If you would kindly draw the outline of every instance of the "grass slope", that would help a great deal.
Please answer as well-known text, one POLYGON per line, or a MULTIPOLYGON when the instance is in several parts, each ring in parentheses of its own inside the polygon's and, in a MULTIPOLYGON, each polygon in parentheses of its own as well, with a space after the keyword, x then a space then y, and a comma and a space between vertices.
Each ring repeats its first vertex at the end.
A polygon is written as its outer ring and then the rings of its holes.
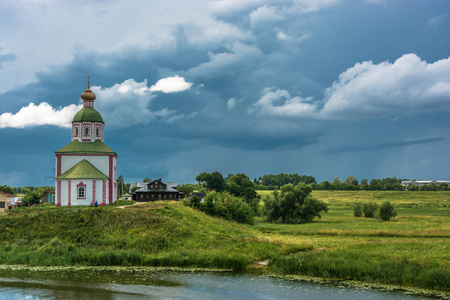
POLYGON ((211 217, 187 207, 178 202, 155 202, 149 204, 118 209, 114 207, 91 208, 87 207, 47 207, 40 209, 32 209, 16 210, 0 216, 0 264, 57 265, 129 265, 227 268, 237 270, 245 269, 250 262, 267 259, 279 253, 287 254, 298 250, 294 246, 270 242, 262 237, 255 235, 255 231, 246 226, 211 217))
POLYGON ((180 267, 224 268, 243 270, 256 261, 270 260, 268 270, 276 273, 306 275, 341 280, 357 280, 372 283, 390 284, 441 291, 448 291, 450 284, 450 208, 444 204, 450 193, 430 192, 377 192, 329 191, 319 191, 335 202, 329 205, 329 212, 324 214, 322 218, 311 223, 299 225, 271 224, 259 219, 254 226, 240 224, 212 217, 184 206, 178 202, 155 202, 140 206, 130 206, 120 210, 114 207, 92 208, 72 207, 59 208, 53 207, 35 208, 12 211, 0 216, 0 264, 59 265, 173 266, 180 267), (379 196, 381 201, 388 200, 395 204, 399 216, 386 223, 377 219, 353 218, 351 203, 371 201, 379 196))

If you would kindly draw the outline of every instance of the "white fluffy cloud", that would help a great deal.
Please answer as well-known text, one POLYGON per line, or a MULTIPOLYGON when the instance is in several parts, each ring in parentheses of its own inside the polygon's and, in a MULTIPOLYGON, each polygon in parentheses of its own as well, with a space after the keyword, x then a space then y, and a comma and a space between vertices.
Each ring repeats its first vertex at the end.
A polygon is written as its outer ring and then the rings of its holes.
POLYGON ((235 97, 228 99, 227 106, 228 110, 233 110, 235 108, 236 104, 240 103, 241 102, 245 100, 242 98, 233 98, 235 97))
MULTIPOLYGON (((166 108, 156 111, 152 111, 149 107, 153 98, 155 97, 154 92, 159 91, 166 93, 180 92, 189 89, 192 84, 185 81, 183 77, 175 76, 161 79, 154 85, 149 88, 146 80, 143 82, 137 82, 133 79, 129 79, 119 84, 109 87, 92 86, 92 90, 98 95, 94 105, 99 111, 104 119, 112 128, 117 127, 126 127, 138 124, 147 124, 152 121, 156 121, 170 123, 185 117, 184 115, 172 110, 166 108)), ((73 104, 59 109, 55 109, 49 104, 44 102, 37 105, 31 103, 14 114, 8 112, 0 115, 0 128, 20 128, 44 125, 51 125, 63 127, 70 127, 73 116, 81 109, 82 104, 77 105, 73 104)))
POLYGON ((249 109, 249 113, 255 113, 263 115, 288 116, 298 116, 322 119, 353 119, 376 118, 408 114, 415 114, 438 110, 450 110, 450 62, 450 58, 440 60, 433 63, 427 63, 414 54, 405 54, 393 63, 385 62, 378 64, 369 61, 358 63, 341 74, 336 82, 326 90, 326 95, 321 109, 311 98, 291 97, 288 91, 284 90, 264 89, 261 98, 249 109))
POLYGON ((16 114, 9 113, 4 113, 0 115, 0 128, 19 128, 30 127, 40 125, 53 125, 63 127, 70 127, 72 118, 81 107, 82 106, 73 104, 63 108, 55 109, 49 104, 44 102, 36 106, 33 102, 27 106, 20 109, 16 114))
POLYGON ((315 112, 316 106, 310 103, 311 98, 304 98, 297 96, 292 98, 288 91, 279 89, 269 88, 265 88, 262 92, 261 98, 250 108, 249 113, 254 114, 274 116, 289 116, 293 117, 302 116, 309 116, 315 112))
POLYGON ((177 75, 176 76, 164 78, 157 81, 155 85, 151 86, 149 90, 152 91, 160 91, 164 93, 168 93, 179 92, 189 89, 192 85, 192 83, 190 83, 186 82, 184 78, 177 75))
POLYGON ((399 114, 414 114, 438 110, 450 110, 450 58, 440 60, 433 63, 427 63, 414 54, 405 54, 393 63, 385 62, 378 64, 374 64, 370 61, 357 64, 340 75, 338 80, 327 90, 327 95, 324 106, 320 113, 321 117, 332 119, 381 117, 399 114))

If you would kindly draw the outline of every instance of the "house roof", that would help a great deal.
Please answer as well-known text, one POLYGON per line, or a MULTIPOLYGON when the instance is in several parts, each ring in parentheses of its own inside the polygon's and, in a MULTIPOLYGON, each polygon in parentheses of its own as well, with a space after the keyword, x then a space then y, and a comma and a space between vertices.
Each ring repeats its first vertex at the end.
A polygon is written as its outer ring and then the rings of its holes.
POLYGON ((128 193, 126 193, 121 196, 125 197, 129 197, 132 196, 128 193))
POLYGON ((109 177, 108 177, 101 172, 85 159, 83 159, 78 163, 68 170, 56 178, 57 180, 66 179, 109 179, 109 177))
POLYGON ((102 122, 103 124, 103 120, 99 112, 92 107, 86 106, 81 109, 74 117, 72 122, 102 122))
POLYGON ((166 185, 166 189, 163 191, 168 192, 180 192, 177 190, 176 189, 178 185, 177 182, 162 182, 159 178, 158 180, 154 180, 150 182, 141 182, 137 183, 137 187, 138 185, 139 189, 135 191, 137 192, 144 192, 149 191, 148 186, 148 185, 153 184, 156 182, 162 183, 162 184, 166 185))
POLYGON ((14 196, 16 195, 12 194, 6 192, 0 191, 0 195, 1 194, 8 197, 16 197, 14 196))
POLYGON ((63 147, 55 152, 56 153, 108 153, 115 154, 115 152, 107 146, 100 140, 96 140, 95 142, 80 142, 77 140, 73 140, 73 141, 63 147))

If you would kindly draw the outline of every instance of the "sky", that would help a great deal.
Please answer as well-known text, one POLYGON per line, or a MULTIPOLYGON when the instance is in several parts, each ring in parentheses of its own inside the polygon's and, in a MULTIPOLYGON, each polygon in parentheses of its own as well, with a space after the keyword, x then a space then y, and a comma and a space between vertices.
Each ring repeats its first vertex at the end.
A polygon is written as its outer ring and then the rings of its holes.
POLYGON ((193 184, 197 172, 245 173, 252 179, 266 174, 295 173, 314 176, 318 182, 355 176, 358 180, 391 177, 410 179, 449 180, 450 154, 450 1, 440 0, 189 0, 96 0, 0 0, 0 185, 21 186, 53 185, 55 152, 71 141, 71 120, 81 106, 80 94, 87 88, 87 75, 91 76, 91 87, 97 97, 95 107, 105 120, 105 143, 118 154, 118 173, 127 182, 137 182, 147 177, 193 184))

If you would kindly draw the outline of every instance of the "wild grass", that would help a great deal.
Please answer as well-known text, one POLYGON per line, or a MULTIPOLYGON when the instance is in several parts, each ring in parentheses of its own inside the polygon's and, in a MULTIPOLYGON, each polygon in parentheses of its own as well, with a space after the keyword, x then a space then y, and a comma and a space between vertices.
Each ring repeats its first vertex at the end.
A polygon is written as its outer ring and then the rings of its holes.
POLYGON ((319 191, 342 203, 329 205, 329 212, 322 215, 322 219, 310 223, 299 225, 266 223, 261 217, 254 226, 236 223, 213 217, 184 206, 179 202, 156 202, 119 209, 115 207, 52 207, 19 209, 0 215, 0 264, 56 265, 65 266, 79 265, 84 266, 159 266, 221 268, 243 270, 257 261, 270 260, 268 271, 284 274, 297 274, 329 278, 357 280, 374 283, 396 284, 404 286, 446 291, 450 285, 450 209, 445 203, 446 192, 383 192, 319 191), (398 216, 385 223, 379 219, 353 218, 352 202, 386 201, 394 204, 398 216), (415 200, 408 200, 405 195, 412 195, 415 200), (423 194, 432 196, 416 197, 423 194), (368 195, 367 200, 360 195, 368 195))
POLYGON ((248 227, 209 216, 184 206, 179 202, 156 202, 141 206, 119 209, 112 207, 67 207, 36 210, 29 209, 13 211, 0 217, 0 258, 1 264, 57 265, 134 265, 225 268, 237 270, 246 269, 247 265, 254 261, 266 259, 278 253, 290 253, 289 246, 272 243, 260 236, 256 236, 254 231, 248 227))
MULTIPOLYGON (((398 203, 393 202, 396 206, 398 216, 387 222, 377 219, 359 218, 353 217, 353 210, 351 205, 330 205, 328 213, 323 214, 322 219, 307 224, 299 225, 273 224, 265 222, 261 217, 257 222, 254 227, 262 232, 266 237, 292 244, 309 244, 313 250, 274 257, 268 267, 274 272, 286 274, 297 274, 337 279, 356 280, 377 283, 390 284, 431 289, 444 291, 448 291, 450 286, 450 211, 448 207, 429 205, 422 203, 416 207, 397 207, 398 203)), ((406 203, 405 199, 399 198, 400 205, 406 203)), ((354 199, 343 199, 348 203, 352 203, 354 199)), ((436 201, 435 197, 429 201, 436 201)))

